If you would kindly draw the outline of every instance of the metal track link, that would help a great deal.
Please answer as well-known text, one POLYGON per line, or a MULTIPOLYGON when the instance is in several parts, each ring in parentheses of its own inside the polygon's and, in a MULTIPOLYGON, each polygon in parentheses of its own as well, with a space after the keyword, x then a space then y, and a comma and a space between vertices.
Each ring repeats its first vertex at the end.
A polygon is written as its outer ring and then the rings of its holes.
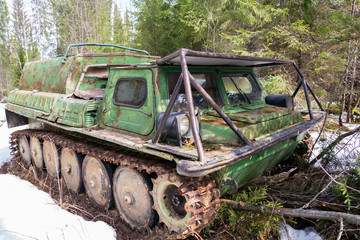
MULTIPOLYGON (((35 130, 27 129, 13 132, 10 137, 9 141, 12 158, 19 158, 18 141, 19 136, 34 137, 52 142, 56 145, 63 148, 68 148, 84 155, 88 155, 110 163, 131 168, 135 168, 139 171, 144 171, 148 174, 156 173, 157 176, 175 173, 174 167, 173 169, 170 162, 161 162, 161 159, 156 159, 152 156, 145 155, 134 151, 123 149, 116 149, 113 147, 92 141, 83 139, 75 136, 53 131, 35 130)), ((219 208, 219 190, 215 188, 215 183, 212 181, 201 181, 197 178, 193 178, 189 179, 181 177, 183 182, 179 190, 183 196, 186 196, 188 200, 185 206, 185 210, 192 213, 191 217, 186 224, 188 230, 175 237, 185 238, 199 231, 208 225, 215 216, 219 208)), ((159 233, 159 227, 155 226, 156 232, 159 233)), ((163 230, 164 233, 168 231, 163 230)))

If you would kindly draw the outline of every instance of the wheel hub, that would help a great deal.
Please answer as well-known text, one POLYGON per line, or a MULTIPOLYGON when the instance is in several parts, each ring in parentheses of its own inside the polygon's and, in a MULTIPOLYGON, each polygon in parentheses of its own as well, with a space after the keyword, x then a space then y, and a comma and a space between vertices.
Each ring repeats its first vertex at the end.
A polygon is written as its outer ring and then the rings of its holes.
POLYGON ((44 166, 43 151, 41 143, 38 137, 30 137, 30 145, 31 155, 33 162, 33 163, 37 168, 42 170, 44 166))
POLYGON ((55 143, 45 140, 43 144, 44 160, 46 169, 49 175, 53 177, 59 177, 60 173, 60 165, 59 150, 55 143))
POLYGON ((179 197, 174 195, 172 199, 172 202, 174 206, 178 207, 181 203, 179 199, 179 197))
POLYGON ((124 198, 126 203, 129 205, 133 205, 134 204, 134 200, 133 196, 129 193, 127 193, 124 198))
POLYGON ((69 165, 68 164, 65 168, 65 172, 67 173, 71 173, 71 166, 69 165))

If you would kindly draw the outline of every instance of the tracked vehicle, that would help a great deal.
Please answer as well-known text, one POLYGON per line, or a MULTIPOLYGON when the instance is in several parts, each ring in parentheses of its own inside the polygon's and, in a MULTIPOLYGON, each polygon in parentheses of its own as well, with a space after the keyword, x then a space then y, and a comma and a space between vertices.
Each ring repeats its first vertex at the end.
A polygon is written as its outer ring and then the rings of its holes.
POLYGON ((70 47, 87 45, 104 46, 97 44, 75 44, 69 46, 64 56, 25 64, 19 88, 10 92, 6 109, 6 114, 9 127, 29 124, 27 129, 15 132, 11 135, 11 148, 14 154, 20 156, 24 164, 46 171, 51 177, 61 177, 68 188, 78 193, 84 191, 95 204, 104 209, 116 207, 123 219, 134 228, 151 228, 158 224, 164 225, 180 237, 185 237, 206 227, 216 215, 220 202, 219 197, 227 193, 235 193, 238 188, 272 167, 281 160, 290 156, 308 129, 318 123, 323 117, 322 111, 315 113, 311 107, 309 95, 315 100, 323 112, 322 106, 294 61, 203 52, 181 49, 163 58, 148 55, 145 51, 112 46, 136 52, 94 53, 67 55, 70 47), (267 95, 254 72, 254 68, 291 65, 297 70, 300 81, 293 95, 267 95), (293 108, 293 99, 302 87, 307 103, 306 116, 293 108))

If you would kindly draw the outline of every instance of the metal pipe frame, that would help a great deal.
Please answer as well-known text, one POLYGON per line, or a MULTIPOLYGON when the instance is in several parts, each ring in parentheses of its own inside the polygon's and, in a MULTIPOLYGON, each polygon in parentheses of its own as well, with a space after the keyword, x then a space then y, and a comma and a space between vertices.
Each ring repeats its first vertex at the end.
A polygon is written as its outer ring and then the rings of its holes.
POLYGON ((78 44, 71 44, 68 46, 66 51, 61 61, 63 63, 67 62, 66 61, 66 58, 68 54, 68 52, 72 47, 87 46, 91 46, 108 47, 112 47, 119 48, 125 50, 133 51, 143 53, 149 56, 150 55, 147 51, 138 49, 130 48, 122 46, 112 44, 108 44, 90 43, 80 43, 78 44))
MULTIPOLYGON (((175 87, 161 122, 152 141, 155 145, 159 141, 161 134, 179 93, 182 83, 184 83, 185 91, 189 110, 190 124, 194 139, 196 149, 198 154, 199 164, 204 165, 209 165, 205 158, 204 151, 199 130, 197 127, 191 89, 191 85, 195 87, 196 89, 213 108, 234 132, 246 145, 240 148, 246 150, 250 155, 264 148, 261 146, 254 147, 250 141, 246 138, 208 93, 199 85, 194 77, 189 73, 187 65, 186 56, 210 57, 219 58, 228 58, 236 60, 242 59, 250 60, 273 60, 271 59, 239 56, 226 54, 219 54, 204 52, 199 52, 186 49, 181 49, 157 61, 158 66, 159 65, 165 64, 173 59, 180 57, 182 72, 175 87)), ((324 111, 324 109, 299 68, 294 61, 272 59, 276 62, 272 64, 260 64, 253 67, 259 67, 292 64, 296 70, 301 79, 292 96, 294 98, 302 86, 303 86, 309 114, 311 120, 307 123, 301 125, 301 131, 310 125, 317 123, 320 119, 314 119, 308 91, 310 92, 322 111, 324 111)), ((299 134, 299 129, 295 132, 295 127, 286 137, 291 136, 295 134, 299 134)), ((180 171, 184 171, 185 168, 188 169, 188 160, 185 165, 177 165, 181 168, 180 171)), ((284 139, 284 135, 278 137, 277 142, 284 139)), ((267 142, 266 145, 270 145, 267 142)))
POLYGON ((310 120, 311 119, 315 118, 313 116, 310 99, 309 100, 309 95, 308 91, 310 91, 311 94, 315 100, 319 107, 322 111, 325 111, 322 105, 312 89, 309 84, 308 84, 306 79, 297 65, 293 61, 293 65, 301 79, 301 80, 297 86, 292 96, 293 99, 297 94, 301 87, 302 85, 303 87, 305 96, 307 104, 308 110, 310 116, 310 120))
POLYGON ((191 86, 189 74, 186 60, 184 51, 180 51, 180 55, 182 72, 184 76, 184 82, 186 97, 188 105, 190 121, 190 125, 192 132, 194 138, 195 146, 197 150, 199 161, 202 163, 206 163, 206 161, 203 147, 198 128, 196 122, 194 107, 193 103, 193 99, 191 90, 191 86))
POLYGON ((166 109, 163 117, 153 139, 152 140, 153 143, 158 143, 161 135, 163 131, 164 127, 172 109, 179 93, 180 91, 181 86, 183 82, 183 74, 182 72, 178 79, 177 83, 174 89, 168 105, 166 109))

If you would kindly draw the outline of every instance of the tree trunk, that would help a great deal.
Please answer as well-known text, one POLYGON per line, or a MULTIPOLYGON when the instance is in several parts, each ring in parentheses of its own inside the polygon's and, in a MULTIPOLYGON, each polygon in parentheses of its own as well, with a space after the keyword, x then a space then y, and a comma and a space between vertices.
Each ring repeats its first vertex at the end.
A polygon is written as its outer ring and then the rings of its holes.
MULTIPOLYGON (((353 67, 353 71, 351 80, 349 93, 349 97, 347 105, 347 113, 346 122, 349 123, 351 122, 353 118, 352 113, 352 105, 353 97, 354 83, 356 79, 357 61, 357 55, 354 56, 353 67)), ((358 48, 358 40, 356 44, 355 52, 357 52, 358 48)))

